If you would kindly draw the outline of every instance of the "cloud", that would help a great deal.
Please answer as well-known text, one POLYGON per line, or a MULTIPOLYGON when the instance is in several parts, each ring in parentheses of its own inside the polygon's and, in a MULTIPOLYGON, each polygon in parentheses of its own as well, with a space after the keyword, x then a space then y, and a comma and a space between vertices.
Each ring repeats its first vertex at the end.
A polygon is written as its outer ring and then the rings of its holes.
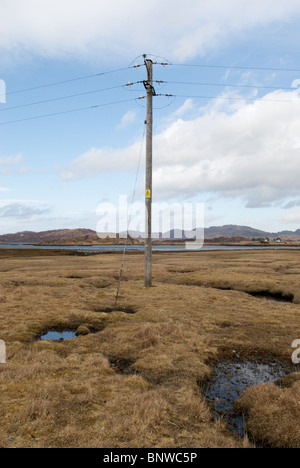
POLYGON ((161 197, 181 195, 195 195, 206 192, 215 192, 229 197, 242 197, 248 207, 266 206, 300 192, 298 181, 300 174, 299 164, 300 138, 297 128, 300 124, 300 118, 298 114, 298 104, 290 102, 275 102, 279 100, 300 100, 297 92, 276 91, 253 103, 244 102, 236 104, 233 112, 231 105, 222 104, 223 108, 219 107, 220 103, 216 101, 213 105, 207 108, 205 114, 196 119, 188 121, 178 119, 155 139, 155 149, 158 163, 154 173, 154 189, 161 197))
POLYGON ((5 157, 0 157, 0 166, 8 166, 17 165, 21 163, 23 159, 22 155, 20 154, 19 154, 15 156, 5 157))
POLYGON ((121 130, 125 129, 126 128, 135 121, 137 115, 137 111, 133 110, 130 110, 124 114, 122 118, 120 123, 117 128, 121 130))
POLYGON ((0 174, 3 175, 7 175, 11 174, 16 175, 21 175, 26 173, 29 171, 29 167, 17 167, 23 162, 23 158, 22 154, 19 154, 15 156, 2 157, 0 155, 0 174))
POLYGON ((77 179, 81 179, 87 176, 101 172, 107 171, 111 171, 115 172, 117 170, 126 171, 137 167, 139 156, 141 149, 141 142, 137 142, 124 149, 115 149, 107 148, 101 149, 93 148, 80 156, 70 163, 61 173, 61 178, 66 181, 69 181, 77 179))
POLYGON ((290 209, 295 207, 300 206, 300 199, 296 199, 296 200, 291 201, 286 204, 285 203, 284 209, 290 209))
MULTIPOLYGON (((223 197, 238 197, 243 199, 246 206, 250 208, 273 205, 289 197, 298 197, 300 193, 300 167, 299 163, 300 145, 300 133, 299 94, 298 90, 288 91, 277 90, 259 100, 251 102, 240 100, 232 102, 221 99, 217 99, 205 107, 198 109, 198 117, 190 120, 176 118, 162 131, 154 137, 153 148, 154 171, 153 175, 154 191, 157 198, 162 199, 181 196, 188 197, 206 193, 213 193, 223 197)), ((109 149, 92 149, 73 161, 63 175, 65 180, 83 177, 106 170, 117 171, 131 170, 136 167, 140 145, 136 143, 126 148, 117 150, 109 149)), ((223 93, 221 98, 227 97, 223 93)))
POLYGON ((11 203, 7 205, 0 207, 0 217, 5 218, 30 219, 29 218, 48 214, 52 211, 47 207, 42 208, 32 207, 28 206, 18 202, 14 203, 11 203))
POLYGON ((87 57, 101 57, 109 61, 112 55, 127 60, 148 50, 151 43, 151 51, 157 51, 173 60, 188 60, 200 54, 205 54, 225 41, 234 38, 238 33, 272 24, 277 21, 281 23, 296 18, 300 12, 299 0, 286 0, 282 3, 269 0, 228 0, 224 3, 217 0, 185 0, 160 1, 142 2, 138 0, 131 0, 130 4, 120 0, 109 2, 102 0, 2 0, 0 4, 0 51, 8 56, 16 55, 33 54, 45 57, 62 57, 66 56, 87 57))
POLYGON ((186 100, 182 106, 181 106, 175 111, 170 115, 169 120, 173 120, 176 118, 177 118, 181 117, 194 108, 194 104, 193 100, 189 98, 190 99, 186 99, 186 100))
POLYGON ((32 231, 36 231, 43 230, 44 226, 45 230, 53 228, 52 220, 55 224, 56 219, 51 217, 52 212, 52 208, 45 202, 37 200, 11 200, 7 199, 5 200, 0 200, 0 231, 3 235, 9 232, 32 231))

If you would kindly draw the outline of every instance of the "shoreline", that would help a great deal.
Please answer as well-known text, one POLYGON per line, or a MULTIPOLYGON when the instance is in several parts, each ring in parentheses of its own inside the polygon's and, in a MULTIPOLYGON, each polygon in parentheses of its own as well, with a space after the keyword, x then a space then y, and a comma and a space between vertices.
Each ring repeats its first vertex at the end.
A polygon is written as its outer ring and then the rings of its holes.
MULTIPOLYGON (((144 247, 144 243, 83 243, 79 242, 73 243, 18 243, 0 242, 0 246, 29 246, 45 248, 52 248, 59 247, 57 248, 86 247, 125 247, 123 246, 132 247, 144 247)), ((273 242, 266 243, 256 242, 235 243, 233 242, 204 242, 203 246, 206 247, 214 246, 217 247, 259 247, 263 248, 274 247, 281 247, 285 248, 290 247, 300 247, 300 242, 281 242, 283 243, 273 242)), ((160 243, 154 242, 152 244, 153 247, 178 247, 180 246, 185 247, 185 244, 189 242, 188 238, 186 241, 176 242, 164 242, 160 243)))
MULTIPOLYGON (((106 255, 110 256, 123 254, 123 250, 100 250, 88 251, 69 248, 70 249, 55 249, 54 247, 46 248, 2 248, 0 247, 0 258, 22 258, 43 257, 90 257, 102 255, 106 255)), ((152 255, 160 255, 167 256, 168 254, 173 257, 175 254, 182 256, 186 254, 191 257, 195 254, 210 255, 216 254, 220 255, 232 253, 240 254, 249 253, 257 253, 261 252, 270 253, 275 251, 279 253, 282 252, 298 252, 300 247, 270 248, 262 247, 240 249, 228 248, 220 248, 205 250, 206 249, 192 250, 185 249, 179 250, 154 250, 152 255)), ((144 250, 127 250, 126 255, 131 257, 144 255, 144 250)))

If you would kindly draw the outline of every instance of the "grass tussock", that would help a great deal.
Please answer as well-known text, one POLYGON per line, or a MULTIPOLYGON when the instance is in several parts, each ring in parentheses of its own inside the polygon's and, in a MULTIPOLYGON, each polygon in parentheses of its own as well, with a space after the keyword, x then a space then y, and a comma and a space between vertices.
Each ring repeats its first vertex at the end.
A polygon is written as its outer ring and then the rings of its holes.
MULTIPOLYGON (((209 252, 153 255, 153 288, 145 289, 143 283, 143 255, 126 256, 124 281, 121 285, 118 308, 113 310, 122 255, 77 256, 26 252, 2 253, 0 276, 0 339, 6 342, 8 363, 0 365, 1 420, 0 447, 170 447, 248 447, 247 439, 239 440, 228 431, 224 422, 216 420, 200 390, 201 384, 210 379, 213 364, 238 353, 241 357, 272 356, 281 360, 290 360, 292 342, 300 337, 296 335, 300 327, 298 279, 299 279, 299 251, 209 252), (39 341, 39 337, 49 329, 78 331, 76 339, 63 342, 39 341), (248 294, 262 291, 294 296, 294 304, 276 304, 248 294)), ((247 427, 254 437, 276 446, 300 446, 296 422, 298 417, 299 381, 290 378, 292 382, 247 390, 239 402, 240 407, 249 417, 247 427)))
POLYGON ((246 430, 250 433, 253 439, 259 443, 270 447, 281 448, 300 448, 300 431, 299 427, 300 409, 300 381, 298 380, 289 388, 281 388, 273 384, 263 385, 256 387, 248 388, 236 404, 237 409, 244 413, 247 418, 246 430))

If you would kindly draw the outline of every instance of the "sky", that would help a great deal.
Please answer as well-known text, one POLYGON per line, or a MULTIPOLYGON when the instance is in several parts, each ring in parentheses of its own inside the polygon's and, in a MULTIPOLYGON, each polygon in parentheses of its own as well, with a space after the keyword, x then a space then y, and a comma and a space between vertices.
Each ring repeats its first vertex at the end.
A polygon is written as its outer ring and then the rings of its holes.
POLYGON ((146 102, 143 82, 147 77, 143 54, 153 61, 154 87, 157 94, 153 99, 153 203, 204 204, 205 226, 246 225, 271 232, 300 229, 300 93, 299 32, 300 4, 298 0, 273 1, 267 0, 170 0, 158 1, 48 0, 0 0, 0 234, 30 231, 82 228, 96 229, 103 204, 119 207, 120 197, 128 196, 128 202, 143 203, 145 195, 145 134, 146 102))

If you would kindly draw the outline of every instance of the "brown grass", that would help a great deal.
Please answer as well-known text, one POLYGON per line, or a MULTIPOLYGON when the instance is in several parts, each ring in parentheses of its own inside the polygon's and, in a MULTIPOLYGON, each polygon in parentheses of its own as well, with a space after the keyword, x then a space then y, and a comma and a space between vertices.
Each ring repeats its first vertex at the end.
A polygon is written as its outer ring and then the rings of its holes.
MULTIPOLYGON (((0 365, 1 419, 0 446, 25 447, 232 447, 248 446, 247 440, 239 440, 230 433, 223 422, 216 421, 198 387, 210 377, 213 364, 235 353, 248 358, 271 356, 289 360, 292 353, 291 343, 297 338, 300 322, 299 272, 299 251, 249 251, 243 252, 204 252, 172 254, 154 254, 154 287, 146 290, 143 285, 143 255, 130 253, 126 258, 124 276, 121 288, 118 311, 112 313, 121 261, 120 254, 81 257, 69 255, 59 255, 2 253, 0 269, 0 338, 7 343, 7 364, 0 365), (47 329, 71 329, 75 331, 80 327, 83 333, 77 339, 63 343, 43 342, 37 339, 47 329), (294 304, 276 304, 247 294, 261 291, 294 296, 294 304), (122 363, 124 370, 118 368, 113 362, 122 363)), ((299 387, 296 381, 295 388, 259 387, 246 392, 242 408, 249 414, 248 427, 255 437, 277 446, 300 446, 300 436, 293 424, 300 415, 296 403, 299 387), (285 435, 290 421, 293 438, 282 435, 278 424, 278 435, 272 439, 271 434, 277 417, 286 420, 285 435), (251 391, 257 392, 254 399, 251 391)))
POLYGON ((300 448, 299 410, 300 394, 300 381, 298 380, 289 388, 280 388, 273 384, 263 385, 256 387, 248 388, 237 402, 235 406, 247 416, 246 430, 250 432, 253 439, 268 446, 279 448, 300 448))

